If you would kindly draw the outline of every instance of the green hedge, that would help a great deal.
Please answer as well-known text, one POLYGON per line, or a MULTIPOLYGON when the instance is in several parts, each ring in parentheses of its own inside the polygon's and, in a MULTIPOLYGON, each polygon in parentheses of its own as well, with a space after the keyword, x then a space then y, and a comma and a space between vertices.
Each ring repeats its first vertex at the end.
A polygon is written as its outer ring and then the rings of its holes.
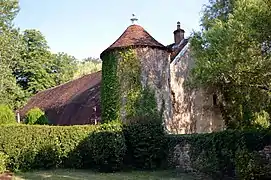
POLYGON ((8 158, 8 156, 2 152, 0 152, 0 174, 6 171, 6 167, 8 158))
POLYGON ((103 171, 114 171, 120 169, 122 164, 126 149, 125 140, 119 124, 105 124, 98 126, 57 126, 41 126, 37 125, 33 126, 29 125, 5 125, 0 126, 0 130, 1 134, 0 139, 0 151, 9 156, 8 158, 7 168, 13 171, 19 170, 24 171, 35 169, 46 168, 94 168, 103 171))
POLYGON ((174 159, 174 149, 178 144, 182 146, 186 144, 190 144, 190 151, 191 165, 194 170, 206 173, 212 175, 216 178, 220 178, 223 176, 236 176, 236 166, 237 162, 236 155, 239 150, 245 150, 249 152, 256 152, 263 149, 267 145, 271 145, 271 132, 267 130, 265 131, 231 131, 225 131, 214 133, 205 134, 185 135, 168 135, 168 144, 169 150, 168 159, 171 165, 176 166, 172 160, 174 159))
POLYGON ((166 146, 166 138, 163 126, 161 125, 160 121, 150 121, 150 119, 141 119, 141 122, 135 122, 130 124, 124 125, 124 133, 126 141, 127 149, 126 160, 125 164, 133 168, 140 169, 155 169, 164 167, 166 160, 167 147, 166 146))

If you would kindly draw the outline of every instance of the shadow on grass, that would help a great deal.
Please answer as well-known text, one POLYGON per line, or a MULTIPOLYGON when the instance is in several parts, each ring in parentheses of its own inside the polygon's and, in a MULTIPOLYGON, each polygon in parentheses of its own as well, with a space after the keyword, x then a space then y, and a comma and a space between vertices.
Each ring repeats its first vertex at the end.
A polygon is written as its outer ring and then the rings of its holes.
POLYGON ((74 169, 66 170, 61 169, 57 170, 45 171, 40 171, 24 173, 20 173, 16 174, 16 176, 15 180, 85 180, 89 179, 94 180, 108 180, 106 179, 113 180, 138 180, 136 179, 149 180, 195 180, 200 179, 190 175, 177 173, 176 171, 134 171, 130 172, 108 173, 100 173, 91 171, 73 170, 74 169))

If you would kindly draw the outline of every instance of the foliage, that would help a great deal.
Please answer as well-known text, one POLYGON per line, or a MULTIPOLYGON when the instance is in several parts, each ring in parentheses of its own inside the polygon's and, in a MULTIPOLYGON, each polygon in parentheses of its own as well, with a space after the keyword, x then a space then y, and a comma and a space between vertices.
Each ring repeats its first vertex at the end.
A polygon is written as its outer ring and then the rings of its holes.
POLYGON ((271 10, 270 1, 262 0, 255 1, 253 0, 234 0, 222 1, 216 0, 205 10, 202 20, 203 28, 202 32, 196 32, 191 40, 192 52, 195 59, 195 67, 192 72, 191 83, 198 87, 210 88, 220 96, 220 107, 224 118, 229 128, 239 128, 241 129, 254 126, 252 120, 253 114, 263 111, 270 113, 270 94, 271 90, 270 71, 270 44, 271 10))
POLYGON ((270 117, 268 112, 267 114, 267 112, 263 110, 264 111, 258 112, 260 113, 255 113, 253 118, 254 118, 253 124, 254 122, 255 126, 255 127, 264 128, 269 128, 270 126, 270 117))
MULTIPOLYGON (((245 150, 250 153, 256 151, 262 150, 265 146, 270 144, 271 140, 271 133, 267 130, 253 130, 247 131, 231 130, 227 130, 222 132, 216 132, 208 134, 179 135, 168 135, 168 148, 170 153, 168 157, 169 163, 174 165, 172 154, 177 144, 184 146, 186 143, 190 144, 190 151, 189 155, 192 163, 191 165, 194 170, 198 171, 212 175, 216 179, 220 179, 224 176, 229 176, 234 177, 237 169, 246 166, 248 162, 241 162, 249 159, 244 159, 242 160, 238 159, 240 149, 245 150), (236 162, 238 163, 236 167, 236 162)), ((245 174, 248 176, 250 174, 245 174)))
POLYGON ((17 0, 1 0, 0 3, 0 13, 1 11, 0 18, 0 33, 1 33, 8 28, 12 27, 12 22, 13 20, 16 16, 19 11, 19 1, 17 0))
POLYGON ((126 124, 124 127, 124 131, 126 142, 127 147, 127 151, 128 156, 125 163, 135 168, 142 169, 151 169, 160 168, 164 165, 165 161, 166 153, 166 141, 164 129, 161 122, 156 119, 153 119, 153 117, 140 117, 140 121, 132 121, 132 123, 126 124))
POLYGON ((8 156, 7 158, 7 154, 6 156, 3 152, 0 152, 0 174, 6 171, 6 167, 8 156))
POLYGON ((52 69, 54 82, 55 85, 60 85, 64 83, 73 79, 75 74, 77 70, 77 62, 75 57, 71 56, 66 53, 62 52, 62 53, 53 54, 53 60, 52 65, 53 63, 52 69))
POLYGON ((99 71, 102 69, 102 63, 99 59, 95 59, 90 57, 85 59, 81 61, 78 61, 77 64, 77 69, 75 73, 73 78, 76 79, 85 75, 99 71))
POLYGON ((26 113, 25 119, 25 123, 31 125, 37 124, 42 125, 48 124, 49 122, 45 114, 41 109, 37 108, 34 108, 30 110, 26 113))
POLYGON ((120 93, 119 88, 120 86, 118 77, 117 72, 118 60, 114 51, 109 53, 105 54, 103 58, 102 59, 102 75, 101 96, 101 110, 102 108, 101 116, 102 122, 108 122, 116 120, 119 118, 119 114, 120 103, 119 105, 120 93))
POLYGON ((156 101, 153 90, 149 87, 143 87, 141 83, 141 67, 140 60, 137 58, 135 50, 131 49, 126 49, 116 52, 112 52, 108 53, 103 57, 102 82, 102 119, 111 120, 120 119, 127 122, 133 119, 143 117, 149 117, 153 116, 152 119, 160 119, 159 114, 157 107, 156 101))
POLYGON ((235 1, 237 0, 209 0, 209 4, 205 6, 201 20, 202 26, 204 30, 207 30, 212 27, 213 23, 215 23, 216 19, 218 19, 224 22, 225 22, 229 19, 229 15, 232 13, 235 6, 235 1))
POLYGON ((53 54, 49 50, 47 42, 45 38, 39 30, 26 30, 21 33, 19 30, 13 27, 13 21, 19 11, 19 5, 18 0, 1 0, 0 3, 0 78, 0 103, 9 105, 13 109, 18 109, 24 105, 29 97, 38 92, 52 87, 68 81, 72 79, 76 68, 75 58, 64 53, 53 54))
POLYGON ((241 149, 236 152, 235 166, 236 164, 236 174, 239 178, 244 180, 257 179, 263 179, 268 177, 269 176, 270 177, 271 164, 264 162, 264 158, 263 158, 256 152, 250 152, 245 149, 241 149))
POLYGON ((122 169, 123 158, 126 152, 126 147, 125 140, 123 135, 122 130, 118 124, 119 123, 110 123, 112 124, 102 126, 100 131, 93 134, 92 133, 91 144, 91 148, 93 148, 93 158, 94 162, 99 170, 105 172, 120 170, 121 167, 122 169), (105 143, 100 143, 103 142, 105 143))
POLYGON ((45 38, 40 31, 34 30, 25 30, 22 36, 22 40, 24 44, 24 48, 21 53, 22 60, 17 63, 14 73, 18 83, 22 88, 24 90, 30 94, 30 95, 54 86, 59 85, 72 79, 76 67, 75 58, 64 53, 53 54, 49 51, 49 47, 45 38))
POLYGON ((16 123, 15 115, 13 111, 11 110, 9 106, 1 104, 0 107, 0 124, 12 124, 16 123))
POLYGON ((0 139, 0 151, 8 155, 9 156, 8 160, 7 168, 14 171, 19 170, 23 171, 44 168, 55 168, 59 167, 66 168, 96 168, 101 171, 111 171, 119 169, 125 152, 124 137, 118 124, 105 124, 100 126, 50 126, 12 125, 4 126, 0 126, 0 130, 1 134, 0 139))
POLYGON ((20 37, 17 30, 6 30, 0 34, 0 102, 3 104, 7 104, 11 106, 12 108, 16 108, 22 105, 25 101, 25 97, 24 93, 21 88, 17 85, 16 79, 13 75, 13 70, 16 66, 16 62, 20 61, 20 51, 22 48, 22 44, 20 40, 20 37))

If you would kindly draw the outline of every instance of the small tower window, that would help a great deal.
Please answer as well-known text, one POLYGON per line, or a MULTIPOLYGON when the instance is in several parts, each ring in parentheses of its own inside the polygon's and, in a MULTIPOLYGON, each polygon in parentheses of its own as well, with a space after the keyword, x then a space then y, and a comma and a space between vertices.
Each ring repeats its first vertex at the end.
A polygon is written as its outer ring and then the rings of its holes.
POLYGON ((218 105, 217 102, 217 95, 215 94, 213 94, 213 106, 217 106, 218 105))

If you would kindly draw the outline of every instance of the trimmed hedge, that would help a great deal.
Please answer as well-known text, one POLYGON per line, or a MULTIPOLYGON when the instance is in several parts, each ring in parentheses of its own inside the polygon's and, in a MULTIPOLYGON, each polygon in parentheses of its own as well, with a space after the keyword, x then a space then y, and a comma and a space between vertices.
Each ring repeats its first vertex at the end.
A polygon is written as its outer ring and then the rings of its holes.
POLYGON ((140 169, 155 169, 164 167, 166 160, 167 149, 166 144, 166 138, 165 134, 164 129, 160 121, 151 121, 147 119, 141 119, 141 121, 128 124, 124 126, 124 133, 127 147, 126 164, 127 165, 133 168, 140 169))
POLYGON ((6 166, 8 158, 6 157, 9 157, 2 152, 0 152, 0 174, 6 171, 6 166))
POLYGON ((83 126, 41 126, 37 125, 33 126, 29 125, 5 125, 0 126, 0 130, 1 134, 0 139, 0 151, 7 155, 9 160, 7 166, 9 170, 15 171, 19 170, 24 171, 35 169, 60 168, 94 168, 103 171, 114 171, 120 169, 122 164, 126 149, 124 137, 119 124, 106 124, 98 126, 91 125, 83 126))
POLYGON ((177 164, 171 161, 174 159, 174 149, 178 144, 182 147, 186 144, 190 144, 190 150, 189 154, 190 156, 192 169, 209 174, 213 176, 218 179, 224 176, 236 176, 236 164, 241 165, 237 161, 236 155, 240 150, 245 150, 249 152, 256 152, 262 150, 266 146, 271 144, 271 132, 267 130, 265 131, 245 131, 230 130, 219 132, 206 134, 184 135, 168 135, 168 144, 169 150, 168 159, 173 167, 177 164))

